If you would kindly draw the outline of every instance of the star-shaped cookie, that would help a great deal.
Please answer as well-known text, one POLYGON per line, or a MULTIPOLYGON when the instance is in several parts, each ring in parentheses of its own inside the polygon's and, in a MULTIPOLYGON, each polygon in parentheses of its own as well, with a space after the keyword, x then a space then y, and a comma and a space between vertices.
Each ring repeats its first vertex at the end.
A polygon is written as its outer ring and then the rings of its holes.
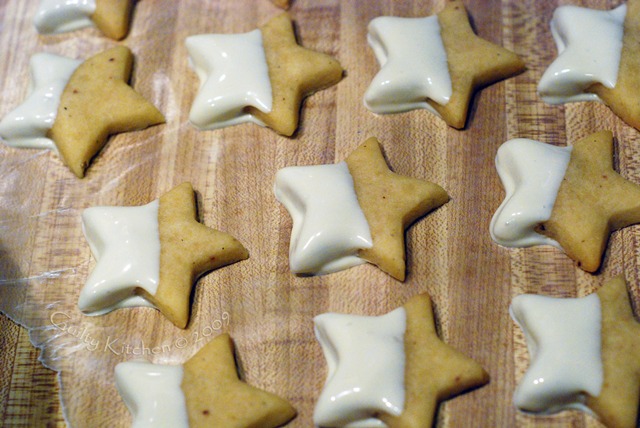
POLYGON ((378 141, 375 137, 371 137, 349 155, 346 161, 354 181, 354 185, 358 200, 370 227, 373 244, 372 248, 360 250, 359 255, 400 281, 405 280, 406 270, 406 262, 404 236, 406 228, 419 218, 447 202, 449 197, 445 190, 435 183, 396 174, 389 169, 378 141))
POLYGON ((233 342, 228 334, 222 334, 211 341, 181 366, 159 365, 136 361, 121 363, 116 367, 116 384, 121 395, 133 414, 134 422, 162 422, 163 426, 180 427, 257 427, 270 428, 283 425, 295 417, 296 411, 287 401, 273 394, 249 385, 239 379, 235 362, 233 342))
POLYGON ((311 50, 298 45, 290 17, 286 12, 273 18, 261 28, 271 84, 273 92, 273 106, 270 112, 266 113, 250 106, 248 111, 275 131, 286 136, 292 136, 298 127, 300 107, 304 98, 318 91, 334 85, 342 79, 343 69, 339 62, 329 55, 311 50))
MULTIPOLYGON (((462 1, 448 1, 441 12, 436 15, 440 31, 440 39, 429 43, 428 49, 432 51, 434 45, 443 45, 446 56, 445 60, 448 65, 449 79, 445 79, 441 76, 422 76, 418 73, 414 73, 415 79, 407 81, 404 72, 383 80, 389 86, 383 90, 388 94, 392 92, 392 85, 397 85, 394 91, 398 94, 400 103, 414 104, 414 108, 422 106, 426 103, 442 117, 448 125, 460 129, 465 127, 470 100, 473 94, 479 88, 522 72, 525 67, 524 62, 514 53, 477 36, 471 27, 467 13, 462 1), (430 78, 443 83, 450 80, 451 86, 441 91, 445 99, 427 99, 429 92, 422 93, 422 100, 407 100, 406 97, 416 97, 415 89, 424 87, 430 78)), ((401 45, 403 51, 407 46, 416 45, 415 32, 408 31, 403 34, 383 34, 377 36, 381 43, 380 47, 373 46, 383 67, 381 73, 394 69, 394 61, 398 60, 396 54, 387 51, 401 45)), ((369 92, 364 104, 370 104, 375 94, 369 92)), ((416 63, 430 65, 429 60, 416 63)), ((432 70, 445 70, 447 66, 432 70)), ((438 62, 439 54, 433 59, 438 62)), ((415 64, 411 57, 410 66, 415 64)), ((417 59, 422 56, 418 52, 417 59)))
POLYGON ((282 13, 269 21, 258 30, 243 34, 208 34, 189 37, 186 41, 192 63, 202 83, 191 109, 190 121, 200 129, 213 129, 245 122, 253 122, 264 125, 285 136, 291 136, 297 130, 301 105, 306 96, 335 84, 341 80, 343 71, 338 61, 328 55, 298 46, 290 17, 287 13, 282 13))
POLYGON ((128 34, 130 17, 133 6, 133 0, 90 0, 79 2, 74 2, 58 0, 41 0, 38 10, 34 19, 34 24, 39 33, 46 34, 66 32, 94 25, 107 37, 117 40, 124 38, 128 34))
POLYGON ((624 278, 620 276, 609 280, 594 294, 581 298, 568 299, 531 295, 522 295, 515 298, 510 309, 515 321, 524 329, 530 351, 531 363, 516 392, 514 402, 525 411, 548 413, 570 408, 576 408, 593 412, 607 427, 636 428, 640 395, 640 325, 634 318, 624 278))
POLYGON ((316 334, 323 347, 329 367, 329 377, 317 405, 314 417, 316 424, 333 420, 340 423, 357 422, 373 427, 376 419, 391 427, 431 427, 438 403, 464 391, 488 383, 489 377, 485 370, 475 362, 441 341, 436 332, 430 298, 426 293, 413 297, 401 308, 380 317, 367 317, 331 314, 324 314, 316 317, 316 334), (369 358, 372 352, 376 353, 376 359, 369 358))
POLYGON ((585 271, 594 272, 598 269, 610 234, 614 231, 640 222, 640 186, 625 179, 613 169, 613 139, 611 131, 601 131, 590 135, 574 143, 569 162, 549 219, 540 226, 537 231, 557 241, 566 253, 585 271))
POLYGON ((83 213, 83 230, 97 262, 80 295, 79 306, 86 313, 99 315, 120 307, 144 305, 157 307, 167 318, 180 328, 185 328, 188 322, 191 290, 198 277, 206 272, 248 258, 248 251, 231 235, 206 227, 197 221, 193 187, 188 183, 183 183, 152 203, 139 207, 95 207, 86 209, 83 213))
POLYGON ((290 266, 294 273, 311 275, 334 272, 359 264, 364 260, 376 265, 382 270, 400 281, 405 280, 406 272, 404 230, 417 219, 447 202, 449 198, 445 190, 435 183, 396 174, 389 169, 377 139, 372 137, 367 140, 344 161, 334 165, 322 165, 284 168, 276 174, 275 195, 291 214, 293 221, 290 251, 290 266))
POLYGON ((130 87, 127 83, 131 73, 133 58, 131 51, 125 46, 117 46, 92 57, 81 64, 72 75, 62 94, 56 117, 48 136, 54 141, 63 160, 76 176, 82 178, 91 159, 106 143, 109 136, 118 133, 142 129, 165 121, 164 116, 150 103, 130 87))

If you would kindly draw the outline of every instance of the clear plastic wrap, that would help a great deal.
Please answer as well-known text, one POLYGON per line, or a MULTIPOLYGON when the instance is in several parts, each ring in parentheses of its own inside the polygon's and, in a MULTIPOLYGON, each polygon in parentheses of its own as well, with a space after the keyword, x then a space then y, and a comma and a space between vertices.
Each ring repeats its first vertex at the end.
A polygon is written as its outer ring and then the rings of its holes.
MULTIPOLYGON (((213 131, 199 131, 188 123, 188 112, 200 82, 189 66, 184 39, 192 34, 249 32, 281 12, 270 0, 136 0, 130 35, 119 43, 105 38, 92 28, 54 36, 38 36, 31 21, 38 2, 34 0, 0 0, 0 118, 21 103, 29 89, 28 65, 31 54, 44 51, 81 59, 120 43, 132 49, 135 59, 131 85, 165 114, 166 124, 114 136, 92 162, 85 179, 77 179, 52 151, 13 149, 0 143, 0 311, 28 330, 31 342, 40 350, 40 362, 58 373, 60 401, 69 426, 125 427, 131 418, 115 387, 112 373, 117 363, 141 358, 161 364, 181 364, 218 333, 229 332, 234 340, 239 371, 244 381, 289 399, 299 412, 291 426, 311 427, 314 404, 325 380, 326 364, 314 336, 312 317, 325 311, 378 316, 403 305, 409 297, 424 291, 431 295, 440 336, 457 349, 481 363, 492 377, 490 385, 451 400, 439 408, 439 426, 533 426, 537 422, 513 409, 511 392, 528 364, 526 343, 507 315, 511 297, 527 291, 563 296, 584 295, 597 287, 602 279, 625 272, 636 307, 638 302, 639 229, 630 228, 613 235, 599 276, 585 274, 557 249, 549 247, 509 250, 492 243, 487 228, 504 194, 494 167, 495 150, 510 137, 531 137, 561 145, 601 128, 612 129, 616 137, 617 168, 630 180, 640 183, 640 135, 613 116, 606 107, 592 103, 560 107, 543 105, 536 95, 536 82, 555 51, 547 24, 555 3, 516 0, 465 2, 478 34, 525 56, 529 69, 525 74, 482 90, 471 105, 467 130, 453 130, 432 114, 422 111, 382 116, 373 115, 362 105, 362 96, 379 67, 366 42, 366 25, 379 15, 428 16, 441 9, 443 1, 295 0, 290 10, 301 45, 336 56, 347 71, 341 83, 308 97, 302 110, 300 129, 291 139, 251 123, 213 131), (393 171, 438 183, 451 195, 451 202, 413 224, 406 236, 408 276, 402 284, 369 264, 322 277, 298 277, 289 272, 288 258, 291 218, 272 194, 275 171, 286 166, 336 163, 372 135, 379 139, 393 171), (95 263, 83 235, 80 217, 86 207, 144 205, 186 180, 195 187, 200 223, 233 235, 250 251, 249 259, 204 275, 193 288, 190 324, 182 331, 156 311, 148 308, 121 309, 99 317, 87 317, 77 309, 78 294, 95 263)), ((594 422, 581 414, 569 413, 540 419, 543 425, 591 426, 594 422)), ((29 394, 29 378, 16 385, 29 394)))
MULTIPOLYGON (((243 224, 253 218, 239 195, 251 193, 258 206, 277 212, 277 205, 270 195, 273 166, 255 168, 256 155, 249 155, 261 144, 270 144, 275 150, 277 138, 268 130, 251 125, 215 132, 199 132, 187 122, 188 110, 200 83, 188 63, 184 40, 187 35, 211 32, 240 32, 261 24, 264 18, 281 12, 268 1, 261 2, 246 20, 222 19, 237 12, 232 2, 168 1, 137 2, 130 34, 122 43, 131 48, 135 57, 131 85, 164 113, 168 123, 140 131, 114 136, 92 162, 84 179, 74 177, 53 151, 14 149, 0 143, 0 311, 27 330, 32 344, 39 349, 41 364, 59 373, 60 395, 65 419, 70 426, 126 426, 131 419, 114 386, 113 369, 118 362, 141 358, 160 364, 180 364, 214 336, 231 331, 234 315, 242 313, 234 326, 239 335, 247 327, 249 335, 238 348, 263 347, 265 328, 249 328, 245 313, 258 310, 245 303, 259 298, 272 268, 266 263, 262 275, 240 263, 203 276, 194 287, 191 322, 186 330, 177 329, 156 310, 146 308, 118 310, 104 316, 88 317, 77 309, 77 296, 95 262, 83 236, 80 217, 83 209, 95 205, 129 206, 146 204, 184 181, 190 181, 196 191, 200 221, 208 226, 226 231, 245 243, 254 232, 243 224), (238 147, 231 153, 226 149, 232 143, 238 147), (260 182, 265 188, 247 188, 260 182)), ((30 21, 38 2, 11 1, 0 6, 4 16, 3 34, 13 34, 16 40, 4 40, 1 49, 6 60, 1 77, 3 98, 0 114, 4 114, 20 104, 29 91, 28 61, 32 53, 44 51, 81 59, 117 44, 92 28, 54 36, 38 36, 30 21)), ((263 386, 271 385, 287 371, 278 370, 283 374, 269 377, 263 386)), ((285 145, 297 143, 284 140, 285 145)))

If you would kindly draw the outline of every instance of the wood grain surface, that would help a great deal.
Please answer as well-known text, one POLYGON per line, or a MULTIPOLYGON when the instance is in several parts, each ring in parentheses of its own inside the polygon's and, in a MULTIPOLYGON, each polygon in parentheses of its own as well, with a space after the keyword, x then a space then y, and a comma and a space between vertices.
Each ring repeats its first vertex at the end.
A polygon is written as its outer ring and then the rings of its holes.
MULTIPOLYGON (((219 332, 229 332, 235 340, 241 374, 248 383, 279 394, 292 402, 300 414, 289 426, 310 427, 314 404, 326 377, 326 365, 313 333, 312 316, 329 311, 373 315, 385 314, 421 291, 432 295, 439 333, 445 341, 481 363, 491 375, 490 384, 441 404, 436 425, 446 427, 599 427, 594 419, 576 411, 538 418, 517 412, 511 403, 514 389, 529 363, 523 335, 507 315, 511 297, 526 292, 570 297, 587 295, 612 276, 625 273, 636 307, 640 301, 638 272, 640 228, 634 226, 613 234, 602 269, 595 275, 583 273, 561 252, 548 246, 514 250, 495 245, 488 234, 489 220, 505 195, 493 165, 497 147, 508 139, 522 136, 562 146, 600 129, 611 129, 616 139, 616 166, 625 177, 640 184, 640 139, 637 131, 625 125, 604 106, 593 102, 549 107, 536 95, 536 83, 557 52, 547 25, 557 5, 567 2, 606 10, 620 1, 493 0, 465 2, 477 34, 521 54, 527 64, 527 72, 484 89, 475 96, 466 130, 453 130, 425 110, 379 117, 364 109, 361 97, 379 67, 366 41, 366 23, 380 15, 416 17, 433 14, 443 8, 443 0, 294 0, 291 10, 301 45, 336 56, 347 71, 342 82, 307 99, 301 117, 301 126, 294 138, 285 138, 251 123, 215 131, 198 131, 188 123, 188 112, 199 82, 188 64, 184 37, 204 33, 238 33, 252 30, 280 12, 269 0, 141 0, 136 3, 130 35, 121 43, 130 47, 136 57, 132 85, 166 114, 167 124, 113 137, 80 181, 51 152, 0 147, 0 309, 26 328, 19 327, 3 315, 0 319, 0 426, 57 426, 67 422, 74 426, 129 426, 131 419, 113 384, 113 367, 119 362, 141 357, 157 363, 182 363, 219 332), (288 252, 291 218, 275 199, 272 190, 275 171, 286 166, 339 162, 369 136, 377 136, 394 171, 440 183, 452 197, 449 203, 417 222, 407 233, 408 277, 401 284, 369 264, 321 277, 299 278, 288 272, 288 252), (201 222, 236 236, 250 251, 250 259, 205 275, 195 286, 189 329, 179 330, 154 309, 119 310, 102 317, 86 317, 77 310, 78 294, 95 262, 81 232, 80 214, 84 208, 97 205, 144 205, 185 180, 196 188, 201 222)), ((45 51, 82 59, 115 44, 90 28, 59 36, 37 36, 31 22, 38 2, 31 0, 0 0, 0 116, 18 106, 28 92, 28 60, 33 53, 45 51)))

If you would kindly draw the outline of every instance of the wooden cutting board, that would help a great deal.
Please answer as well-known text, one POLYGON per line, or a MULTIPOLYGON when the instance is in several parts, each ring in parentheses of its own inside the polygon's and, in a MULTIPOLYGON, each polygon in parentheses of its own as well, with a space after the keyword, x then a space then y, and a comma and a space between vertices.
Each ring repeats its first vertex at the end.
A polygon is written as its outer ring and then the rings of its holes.
MULTIPOLYGON (((493 165, 497 147, 509 138, 525 137, 563 146, 599 129, 612 129, 616 138, 616 165, 624 176, 640 184, 640 137, 603 106, 592 102, 561 107, 544 105, 536 94, 536 83, 556 52, 547 24, 559 1, 515 0, 465 1, 477 34, 519 53, 527 61, 527 72, 482 90, 473 100, 467 130, 456 131, 425 111, 378 117, 363 108, 362 95, 379 67, 366 42, 366 24, 379 15, 427 16, 443 8, 443 0, 294 0, 291 10, 301 45, 338 57, 347 72, 341 83, 306 100, 299 132, 291 139, 251 124, 202 133, 188 124, 187 115, 199 83, 188 65, 184 37, 204 33, 236 33, 250 31, 281 11, 266 0, 143 0, 136 3, 131 33, 123 43, 133 49, 136 59, 132 85, 166 114, 167 124, 112 138, 81 180, 74 177, 51 152, 0 148, 0 308, 31 330, 19 327, 3 315, 0 319, 0 425, 42 426, 64 425, 63 414, 75 426, 128 426, 131 419, 113 384, 113 369, 116 363, 141 356, 156 363, 182 363, 215 335, 227 331, 235 340, 239 365, 245 381, 289 399, 300 413, 290 426, 308 427, 326 374, 326 365, 313 333, 312 317, 328 311, 372 315, 387 313, 421 291, 433 297, 438 330, 445 341, 481 363, 491 375, 491 384, 442 404, 437 425, 448 427, 600 426, 590 417, 573 411, 549 417, 534 417, 518 413, 511 403, 513 391, 529 362, 523 335, 507 315, 511 297, 526 292, 573 297, 588 294, 614 275, 626 274, 635 306, 639 303, 640 227, 631 227, 612 236, 602 270, 596 276, 582 272, 563 254, 550 246, 510 251, 493 243, 488 232, 489 220, 505 195, 493 165), (419 221, 407 233, 408 277, 405 283, 395 281, 369 264, 323 277, 297 278, 288 271, 289 215, 272 195, 275 171, 286 166, 339 162, 370 135, 380 139, 390 165, 396 172, 437 182, 449 192, 452 201, 419 221), (205 275, 195 287, 190 327, 182 332, 152 309, 119 310, 103 317, 84 317, 76 307, 78 293, 95 263, 81 232, 80 212, 94 205, 142 205, 184 181, 190 181, 197 192, 201 222, 234 235, 250 250, 250 259, 205 275), (58 373, 41 366, 37 356, 58 373)), ((28 92, 28 61, 31 54, 43 51, 82 58, 117 44, 91 29, 58 36, 37 36, 31 24, 37 1, 7 0, 0 2, 0 116, 17 106, 28 92)), ((619 1, 584 0, 576 4, 605 9, 618 5, 619 1)))

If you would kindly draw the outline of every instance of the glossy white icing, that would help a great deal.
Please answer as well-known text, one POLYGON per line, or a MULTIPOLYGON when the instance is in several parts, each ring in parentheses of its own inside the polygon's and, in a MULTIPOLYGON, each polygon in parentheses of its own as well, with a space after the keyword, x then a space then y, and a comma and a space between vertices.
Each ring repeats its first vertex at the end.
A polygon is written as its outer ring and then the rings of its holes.
POLYGON ((94 25, 91 17, 96 9, 96 4, 95 0, 41 0, 39 7, 34 18, 34 25, 39 33, 44 34, 49 34, 67 32, 94 25))
POLYGON ((0 136, 7 145, 23 148, 56 149, 54 142, 47 138, 47 134, 53 125, 60 102, 61 95, 75 69, 80 65, 82 61, 47 53, 39 53, 32 56, 30 60, 31 84, 30 93, 24 102, 15 109, 7 114, 0 122, 0 136))
POLYGON ((330 313, 319 315, 314 318, 316 336, 322 348, 328 367, 327 380, 316 405, 314 413, 314 425, 324 427, 383 427, 387 425, 372 416, 381 412, 399 416, 403 412, 405 395, 404 376, 405 357, 404 348, 404 336, 406 329, 406 311, 401 307, 385 315, 379 316, 361 316, 330 313))
POLYGON ((288 167, 277 171, 275 183, 275 196, 290 213, 293 221, 289 254, 291 272, 298 274, 324 274, 348 268, 366 262, 357 255, 359 249, 370 248, 372 244, 369 226, 358 202, 353 184, 353 180, 345 161, 338 164, 288 167))
POLYGON ((215 129, 251 121, 260 125, 265 125, 246 111, 246 107, 251 106, 263 112, 270 112, 272 108, 272 93, 267 64, 260 29, 242 34, 210 34, 191 36, 186 39, 186 45, 190 58, 190 63, 201 81, 201 85, 190 110, 189 118, 192 124, 201 129, 215 129))
POLYGON ((499 148, 496 157, 496 169, 505 189, 506 197, 492 218, 490 226, 490 233, 495 242, 508 247, 523 247, 546 244, 561 247, 556 241, 535 232, 535 227, 549 218, 570 159, 571 147, 558 147, 528 139, 514 139, 506 142, 499 148))
POLYGON ((144 361, 131 361, 118 364, 115 369, 115 380, 116 386, 123 400, 131 412, 133 417, 132 428, 156 428, 160 427, 183 428, 189 428, 189 423, 185 397, 181 387, 184 371, 182 365, 162 365, 154 364, 144 361))
POLYGON ((544 101, 551 104, 559 104, 568 102, 600 100, 597 95, 584 92, 587 88, 595 83, 600 83, 609 88, 613 88, 616 84, 621 54, 626 3, 610 11, 595 10, 571 5, 557 7, 551 22, 551 32, 556 43, 559 55, 544 73, 538 85, 538 92, 544 101))
POLYGON ((133 207, 94 207, 84 210, 82 217, 83 231, 96 261, 95 267, 89 276, 81 292, 78 305, 81 310, 90 315, 100 315, 118 308, 137 306, 154 306, 148 301, 135 293, 139 289, 143 289, 151 295, 155 295, 158 286, 160 267, 160 241, 158 225, 159 200, 156 200, 146 205, 133 207))
POLYGON ((381 67, 364 95, 365 107, 376 113, 396 113, 421 108, 437 113, 425 100, 430 99, 441 105, 447 104, 452 94, 452 85, 447 62, 447 56, 440 33, 440 26, 436 15, 422 18, 379 17, 372 20, 368 27, 368 41, 381 67))
POLYGON ((510 313, 515 322, 521 327, 525 335, 530 356, 530 366, 516 389, 514 396, 514 404, 523 411, 539 413, 552 413, 567 409, 578 409, 589 412, 585 404, 586 394, 597 397, 601 391, 603 380, 603 369, 601 353, 601 317, 600 300, 596 293, 583 298, 556 298, 534 295, 520 295, 513 299, 510 309, 510 313))

